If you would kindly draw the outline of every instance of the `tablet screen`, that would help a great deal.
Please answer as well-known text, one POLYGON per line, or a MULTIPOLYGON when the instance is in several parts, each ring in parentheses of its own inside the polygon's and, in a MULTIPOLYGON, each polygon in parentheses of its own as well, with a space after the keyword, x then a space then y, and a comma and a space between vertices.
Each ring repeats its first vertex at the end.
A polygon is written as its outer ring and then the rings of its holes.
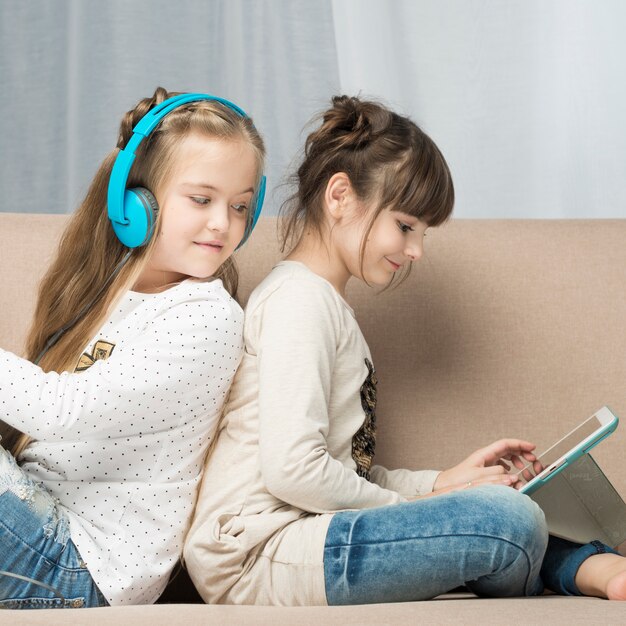
POLYGON ((594 415, 588 419, 558 442, 553 446, 539 456, 538 459, 544 469, 566 454, 580 443, 599 429, 602 425, 598 418, 594 415))

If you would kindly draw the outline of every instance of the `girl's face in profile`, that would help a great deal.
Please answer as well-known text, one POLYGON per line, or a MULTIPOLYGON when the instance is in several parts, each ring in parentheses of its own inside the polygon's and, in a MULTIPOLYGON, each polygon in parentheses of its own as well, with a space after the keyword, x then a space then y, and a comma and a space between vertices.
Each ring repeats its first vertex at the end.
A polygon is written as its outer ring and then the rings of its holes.
POLYGON ((377 217, 369 234, 365 250, 363 270, 365 280, 376 285, 386 285, 394 273, 410 262, 419 260, 423 254, 423 240, 428 226, 412 215, 396 210, 385 209, 377 217))
POLYGON ((158 289, 189 277, 204 278, 211 277, 233 252, 243 238, 257 177, 257 161, 253 147, 241 140, 225 140, 194 133, 184 138, 177 149, 175 166, 169 180, 160 191, 157 198, 161 213, 160 229, 156 245, 145 269, 134 287, 137 291, 158 289))
POLYGON ((423 256, 423 241, 428 225, 411 215, 398 210, 386 209, 382 210, 374 222, 367 239, 363 261, 362 275, 359 270, 361 243, 371 219, 371 214, 369 210, 361 208, 361 214, 352 228, 352 235, 348 235, 344 248, 346 263, 351 274, 364 280, 373 285, 384 286, 388 284, 394 273, 410 262, 418 260, 423 256))

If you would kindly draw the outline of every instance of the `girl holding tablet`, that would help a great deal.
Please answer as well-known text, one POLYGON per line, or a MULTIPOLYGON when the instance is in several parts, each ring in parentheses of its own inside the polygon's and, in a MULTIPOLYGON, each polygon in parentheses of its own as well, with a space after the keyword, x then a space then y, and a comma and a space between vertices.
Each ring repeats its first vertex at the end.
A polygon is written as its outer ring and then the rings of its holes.
POLYGON ((485 596, 519 596, 539 594, 546 586, 561 594, 584 594, 626 599, 626 560, 598 542, 582 546, 548 538, 543 513, 534 502, 514 488, 519 479, 508 471, 535 460, 532 443, 515 439, 496 441, 446 471, 388 470, 373 463, 376 428, 376 379, 375 364, 344 291, 352 276, 371 285, 386 286, 422 257, 425 232, 449 219, 454 203, 452 180, 444 158, 431 139, 409 119, 373 102, 341 96, 323 113, 321 125, 307 137, 303 161, 297 172, 298 188, 286 217, 286 243, 293 242, 288 254, 253 292, 247 304, 244 332, 245 351, 206 471, 194 519, 185 547, 185 558, 191 577, 205 601, 215 603, 305 605, 372 603, 429 599, 463 584, 485 596))

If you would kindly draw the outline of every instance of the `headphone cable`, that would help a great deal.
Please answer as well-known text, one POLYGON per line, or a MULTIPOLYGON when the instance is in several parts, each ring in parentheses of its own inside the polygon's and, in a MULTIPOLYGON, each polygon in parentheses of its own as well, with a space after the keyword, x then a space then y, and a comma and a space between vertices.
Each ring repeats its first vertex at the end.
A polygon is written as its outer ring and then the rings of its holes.
POLYGON ((118 264, 97 293, 87 305, 82 308, 74 318, 51 336, 46 343, 43 349, 33 363, 37 365, 50 348, 55 345, 64 333, 75 325, 93 305, 101 295, 106 288, 129 260, 132 254, 133 250, 131 249, 118 264))
POLYGON ((55 588, 47 584, 22 575, 0 570, 0 576, 6 576, 14 578, 36 585, 40 586, 52 592, 57 597, 64 602, 66 602, 66 598, 55 588))

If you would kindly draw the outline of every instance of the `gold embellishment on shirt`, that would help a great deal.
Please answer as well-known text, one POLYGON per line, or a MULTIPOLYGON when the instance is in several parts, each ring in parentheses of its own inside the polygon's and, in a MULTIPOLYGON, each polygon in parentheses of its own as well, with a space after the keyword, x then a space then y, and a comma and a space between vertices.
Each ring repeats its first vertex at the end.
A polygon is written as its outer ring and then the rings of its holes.
POLYGON ((75 372, 80 372, 85 370, 92 366, 97 360, 107 360, 113 351, 115 344, 102 340, 98 340, 93 347, 91 355, 86 352, 81 356, 75 369, 75 372))
POLYGON ((361 404, 365 414, 365 420, 362 426, 353 437, 352 444, 352 456, 356 464, 356 471, 358 475, 370 480, 370 471, 375 452, 376 434, 376 417, 375 413, 376 403, 376 391, 377 379, 375 374, 375 370, 370 360, 366 358, 364 360, 368 370, 368 375, 360 389, 361 400, 361 404))

